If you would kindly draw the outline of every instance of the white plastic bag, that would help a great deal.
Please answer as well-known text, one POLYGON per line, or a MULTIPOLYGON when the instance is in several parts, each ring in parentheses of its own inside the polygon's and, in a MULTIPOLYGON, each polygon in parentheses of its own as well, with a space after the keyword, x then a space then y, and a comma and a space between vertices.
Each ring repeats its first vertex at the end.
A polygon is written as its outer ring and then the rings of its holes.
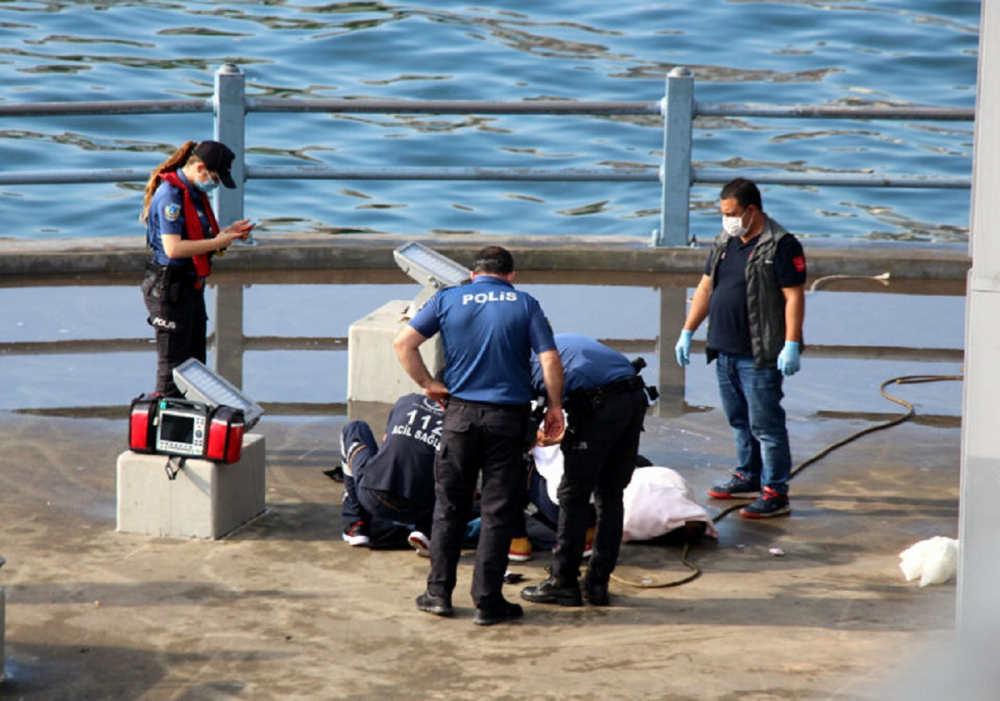
POLYGON ((900 553, 900 566, 908 582, 918 578, 920 587, 948 582, 956 574, 958 559, 958 540, 946 537, 937 536, 917 543, 900 553))

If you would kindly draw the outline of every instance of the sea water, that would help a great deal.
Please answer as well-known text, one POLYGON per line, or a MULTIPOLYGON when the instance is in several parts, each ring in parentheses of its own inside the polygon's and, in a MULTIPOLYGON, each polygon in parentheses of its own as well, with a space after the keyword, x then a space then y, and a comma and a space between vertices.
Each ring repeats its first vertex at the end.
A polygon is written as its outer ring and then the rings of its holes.
MULTIPOLYGON (((0 105, 31 102, 210 98, 218 67, 233 62, 246 76, 247 96, 286 99, 328 98, 658 101, 668 72, 678 65, 693 71, 697 101, 769 104, 974 106, 980 5, 971 1, 849 0, 602 2, 597 0, 424 4, 269 2, 0 2, 0 105)), ((382 167, 659 168, 663 128, 658 117, 264 114, 247 115, 247 162, 254 166, 382 167)), ((245 211, 269 234, 364 232, 647 236, 660 220, 657 183, 248 181, 245 211)), ((0 410, 117 407, 153 385, 155 352, 124 349, 130 339, 152 339, 136 280, 104 285, 0 288, 0 410), (107 340, 107 350, 65 351, 51 342, 99 342, 107 340)), ((712 118, 694 124, 694 166, 732 171, 819 172, 969 176, 973 125, 957 122, 712 118)), ((293 339, 287 349, 246 351, 242 387, 258 403, 340 403, 346 397, 347 351, 308 349, 308 338, 346 338, 350 324, 392 299, 411 299, 419 285, 296 285, 252 285, 244 291, 244 334, 293 339)), ((860 245, 872 241, 962 246, 967 242, 968 191, 765 186, 764 209, 810 245, 822 241, 860 245)), ((184 140, 212 137, 212 114, 0 118, 0 167, 5 172, 153 168, 184 140)), ((961 297, 823 293, 808 298, 807 336, 810 344, 960 349, 964 314, 961 297)), ((0 187, 0 236, 30 240, 142 235, 140 183, 0 187)), ((660 331, 661 295, 655 287, 603 287, 597 275, 589 285, 530 285, 556 329, 651 346, 660 331)), ((802 372, 788 386, 787 407, 798 418, 819 410, 883 411, 878 382, 898 374, 957 373, 956 364, 896 363, 806 356, 802 372)), ((719 229, 718 185, 692 189, 692 234, 706 241, 719 229)), ((711 368, 698 361, 687 370, 687 403, 700 406, 718 402, 711 368)), ((936 384, 918 410, 953 415, 960 403, 960 386, 955 382, 942 402, 936 384)), ((658 381, 656 358, 650 356, 646 381, 658 381)), ((210 325, 220 316, 210 287, 210 325)))
MULTIPOLYGON (((212 97, 215 71, 230 62, 246 75, 247 96, 283 99, 358 98, 429 100, 556 100, 659 101, 667 72, 679 65, 692 70, 698 102, 823 105, 974 106, 980 9, 978 0, 676 0, 668 2, 585 0, 502 0, 485 3, 268 2, 77 2, 0 0, 0 105, 53 101, 154 100, 212 97)), ((251 166, 569 168, 637 168, 656 173, 662 158, 662 125, 660 117, 288 114, 248 114, 247 161, 251 166)), ((660 197, 657 183, 249 180, 245 208, 263 233, 350 232, 648 236, 658 225, 660 197)), ((750 171, 969 176, 974 126, 966 122, 712 118, 695 122, 693 165, 741 174, 750 171)), ((907 241, 963 244, 967 239, 969 191, 839 187, 765 186, 765 210, 800 237, 840 241, 907 241)), ((212 114, 0 118, 0 164, 4 171, 54 171, 123 168, 152 169, 184 140, 212 138, 212 114)), ((0 186, 1 236, 33 239, 144 234, 137 220, 142 200, 140 183, 0 186)), ((717 185, 693 187, 691 233, 702 240, 718 231, 717 185)))

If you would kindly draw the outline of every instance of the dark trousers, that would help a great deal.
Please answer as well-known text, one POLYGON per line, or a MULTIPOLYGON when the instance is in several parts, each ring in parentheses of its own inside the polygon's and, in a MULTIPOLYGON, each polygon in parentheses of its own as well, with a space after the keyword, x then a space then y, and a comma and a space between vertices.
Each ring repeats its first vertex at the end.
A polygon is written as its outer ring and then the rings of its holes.
POLYGON ((173 369, 192 357, 205 364, 207 357, 207 316, 203 289, 196 289, 193 277, 173 281, 165 280, 148 271, 142 286, 145 304, 149 315, 146 321, 154 328, 157 352, 157 372, 156 391, 164 396, 177 397, 183 396, 173 380, 173 369))
POLYGON ((361 521, 372 523, 375 518, 409 526, 425 533, 430 533, 433 504, 417 504, 404 496, 366 488, 367 467, 371 459, 379 450, 369 424, 363 421, 351 421, 344 427, 341 437, 341 446, 348 454, 342 455, 351 474, 344 473, 344 496, 341 514, 345 525, 361 521))
POLYGON ((574 581, 578 578, 590 519, 590 496, 593 492, 597 517, 593 551, 586 578, 597 583, 607 583, 618 559, 623 529, 623 492, 632 477, 647 405, 646 393, 641 388, 605 397, 597 407, 568 408, 568 430, 562 444, 564 459, 564 474, 558 489, 560 508, 556 548, 553 558, 553 575, 574 581))
POLYGON ((524 456, 528 413, 527 406, 510 407, 468 403, 451 399, 444 414, 441 444, 435 460, 435 483, 436 499, 430 550, 431 569, 427 582, 428 593, 439 596, 451 596, 456 584, 458 563, 477 481, 481 474, 481 528, 476 555, 471 592, 475 606, 482 608, 496 606, 503 598, 502 589, 513 528, 521 513, 524 489, 524 456))

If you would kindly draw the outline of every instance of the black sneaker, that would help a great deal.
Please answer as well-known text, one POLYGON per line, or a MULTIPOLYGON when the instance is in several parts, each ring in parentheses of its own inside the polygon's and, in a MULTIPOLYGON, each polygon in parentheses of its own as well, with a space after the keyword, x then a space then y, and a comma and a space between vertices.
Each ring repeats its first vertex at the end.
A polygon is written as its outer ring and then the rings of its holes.
POLYGON ((753 498, 758 496, 760 492, 760 486, 759 479, 752 479, 747 477, 741 473, 737 472, 728 482, 711 487, 707 492, 708 496, 718 499, 743 498, 753 498))
POLYGON ((450 616, 454 613, 450 597, 433 595, 426 591, 418 596, 416 600, 417 608, 422 611, 434 614, 440 616, 450 616))
POLYGON ((584 596, 589 604, 595 606, 610 606, 608 590, 608 584, 584 579, 584 596))
POLYGON ((338 465, 328 470, 324 470, 323 473, 331 479, 336 482, 343 483, 344 479, 344 474, 343 469, 341 465, 338 465))
POLYGON ((530 586, 523 589, 520 594, 523 599, 535 603, 557 604, 564 606, 581 606, 583 602, 579 584, 576 579, 570 580, 551 575, 537 586, 530 586))
POLYGON ((523 617, 523 608, 518 604, 512 603, 502 599, 499 604, 484 608, 477 608, 474 620, 474 624, 482 626, 487 626, 515 620, 519 619, 523 617))
POLYGON ((769 487, 765 487, 760 497, 753 502, 740 510, 740 515, 746 518, 758 519, 789 515, 792 511, 787 496, 779 493, 769 487))
POLYGON ((368 524, 363 521, 357 521, 345 527, 342 536, 343 540, 353 547, 365 546, 370 543, 369 528, 368 524))

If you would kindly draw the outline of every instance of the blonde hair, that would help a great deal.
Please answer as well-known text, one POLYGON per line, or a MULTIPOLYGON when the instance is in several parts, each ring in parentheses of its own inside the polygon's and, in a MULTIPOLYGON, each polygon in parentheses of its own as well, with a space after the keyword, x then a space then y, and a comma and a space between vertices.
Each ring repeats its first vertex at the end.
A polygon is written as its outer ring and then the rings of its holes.
POLYGON ((145 187, 143 204, 143 208, 139 220, 144 223, 147 221, 151 201, 156 190, 162 182, 159 176, 163 172, 174 171, 184 166, 191 157, 192 152, 199 142, 186 141, 166 160, 154 169, 145 187))

